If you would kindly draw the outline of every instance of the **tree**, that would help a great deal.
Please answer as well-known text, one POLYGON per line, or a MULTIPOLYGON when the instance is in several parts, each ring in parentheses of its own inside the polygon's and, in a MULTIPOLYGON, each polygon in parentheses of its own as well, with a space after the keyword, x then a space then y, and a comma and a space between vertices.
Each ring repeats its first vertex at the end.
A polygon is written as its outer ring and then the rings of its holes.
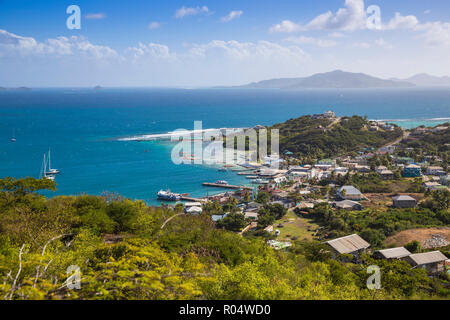
POLYGON ((218 221, 217 226, 224 229, 231 231, 238 232, 242 230, 247 224, 247 223, 246 219, 244 215, 239 213, 232 213, 227 215, 224 219, 218 221))

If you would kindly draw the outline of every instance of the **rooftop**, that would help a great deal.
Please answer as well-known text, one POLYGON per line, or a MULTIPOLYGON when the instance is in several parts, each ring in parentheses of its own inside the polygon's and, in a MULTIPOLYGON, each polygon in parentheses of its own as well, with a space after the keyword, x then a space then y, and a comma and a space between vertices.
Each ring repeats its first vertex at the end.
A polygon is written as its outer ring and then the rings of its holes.
POLYGON ((332 240, 325 242, 328 244, 339 253, 342 254, 350 253, 363 249, 370 247, 370 244, 356 234, 355 234, 343 237, 332 240))
POLYGON ((353 186, 342 186, 339 190, 339 191, 341 194, 344 189, 346 193, 346 195, 361 195, 362 193, 357 189, 353 186))
POLYGON ((398 248, 393 248, 381 250, 378 251, 384 258, 389 259, 396 259, 405 257, 411 255, 411 251, 410 253, 406 248, 402 247, 396 247, 398 248))
POLYGON ((393 197, 393 200, 398 201, 415 201, 417 200, 412 197, 407 195, 401 195, 393 197))
POLYGON ((421 265, 434 263, 446 261, 447 257, 439 251, 435 251, 431 252, 414 254, 410 255, 409 257, 415 264, 419 266, 421 265))

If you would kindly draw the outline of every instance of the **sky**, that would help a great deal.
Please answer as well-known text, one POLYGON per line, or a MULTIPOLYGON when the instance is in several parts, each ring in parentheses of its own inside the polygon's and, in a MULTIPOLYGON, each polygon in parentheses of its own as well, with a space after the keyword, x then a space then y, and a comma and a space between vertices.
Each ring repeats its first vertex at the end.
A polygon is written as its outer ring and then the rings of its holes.
POLYGON ((444 0, 266 0, 188 1, 172 0, 118 1, 92 0, 82 1, 46 0, 0 0, 0 86, 61 87, 88 87, 98 85, 116 87, 181 87, 188 88, 239 85, 271 78, 302 77, 338 69, 350 72, 361 72, 383 78, 406 78, 418 73, 427 73, 439 76, 450 75, 450 1, 444 0), (69 29, 67 23, 74 11, 66 12, 70 5, 76 5, 80 10, 80 29, 69 29))

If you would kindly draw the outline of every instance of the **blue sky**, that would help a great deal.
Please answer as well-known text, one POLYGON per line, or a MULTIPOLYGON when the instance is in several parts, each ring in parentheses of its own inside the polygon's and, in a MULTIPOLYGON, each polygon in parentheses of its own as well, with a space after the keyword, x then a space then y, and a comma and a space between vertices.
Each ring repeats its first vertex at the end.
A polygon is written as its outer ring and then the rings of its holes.
POLYGON ((190 87, 240 84, 269 78, 302 76, 339 69, 355 72, 363 72, 384 78, 409 76, 423 72, 439 75, 450 75, 450 1, 396 0, 326 0, 318 1, 294 0, 160 1, 103 1, 99 0, 79 1, 46 1, 0 0, 0 86, 90 86, 99 84, 106 86, 173 86, 190 87), (81 10, 81 30, 69 30, 66 26, 67 15, 66 8, 70 5, 78 5, 81 10), (366 22, 370 14, 366 10, 373 4, 381 9, 381 22, 376 29, 368 28, 366 22))

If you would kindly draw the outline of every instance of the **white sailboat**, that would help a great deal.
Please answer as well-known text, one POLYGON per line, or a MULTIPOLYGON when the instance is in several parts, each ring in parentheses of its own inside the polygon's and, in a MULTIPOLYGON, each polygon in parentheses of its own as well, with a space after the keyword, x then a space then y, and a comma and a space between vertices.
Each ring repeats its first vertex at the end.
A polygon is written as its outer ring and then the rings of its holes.
POLYGON ((41 168, 40 176, 41 180, 43 178, 48 179, 53 181, 55 178, 55 176, 53 175, 49 175, 47 171, 47 161, 46 156, 44 153, 43 162, 41 168))
POLYGON ((56 169, 52 169, 51 166, 51 153, 49 148, 48 155, 48 170, 47 174, 50 175, 55 175, 60 173, 60 170, 56 169))

